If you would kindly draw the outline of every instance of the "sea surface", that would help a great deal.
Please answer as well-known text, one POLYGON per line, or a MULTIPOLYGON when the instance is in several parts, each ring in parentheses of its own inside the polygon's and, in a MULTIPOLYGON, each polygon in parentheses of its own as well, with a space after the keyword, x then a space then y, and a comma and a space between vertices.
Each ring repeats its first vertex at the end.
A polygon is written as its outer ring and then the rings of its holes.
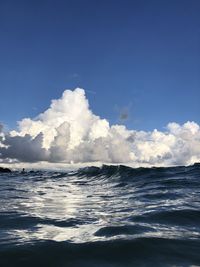
POLYGON ((95 267, 164 266, 200 266, 200 164, 187 167, 157 168, 139 168, 135 169, 123 166, 116 166, 88 167, 73 172, 33 171, 24 173, 16 172, 5 174, 0 174, 0 267, 31 267, 38 267, 42 266, 53 267, 95 267))

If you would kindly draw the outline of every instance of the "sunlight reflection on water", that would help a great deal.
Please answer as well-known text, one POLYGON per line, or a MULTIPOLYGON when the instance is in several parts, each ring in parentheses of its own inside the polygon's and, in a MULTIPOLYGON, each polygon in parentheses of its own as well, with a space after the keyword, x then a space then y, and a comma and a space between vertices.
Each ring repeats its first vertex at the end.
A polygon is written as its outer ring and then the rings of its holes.
POLYGON ((1 179, 1 188, 0 192, 1 202, 0 210, 1 214, 5 213, 9 215, 5 220, 7 220, 3 226, 6 228, 0 242, 6 242, 5 240, 21 243, 40 240, 68 241, 77 243, 101 240, 115 239, 120 237, 122 239, 131 239, 141 237, 159 237, 176 239, 187 238, 195 239, 200 237, 199 229, 195 226, 175 225, 172 217, 169 212, 186 209, 193 204, 193 199, 199 205, 194 189, 184 188, 184 195, 182 188, 172 187, 167 189, 159 185, 158 177, 156 177, 156 183, 152 180, 148 184, 148 180, 144 182, 141 180, 134 182, 130 181, 125 183, 120 181, 120 177, 116 177, 108 178, 103 175, 98 177, 91 177, 72 175, 67 175, 62 173, 40 172, 33 175, 29 174, 22 176, 17 173, 11 175, 5 179, 1 179), (168 212, 166 216, 170 216, 169 221, 163 222, 162 217, 158 216, 154 218, 154 214, 164 214, 165 210, 168 212))

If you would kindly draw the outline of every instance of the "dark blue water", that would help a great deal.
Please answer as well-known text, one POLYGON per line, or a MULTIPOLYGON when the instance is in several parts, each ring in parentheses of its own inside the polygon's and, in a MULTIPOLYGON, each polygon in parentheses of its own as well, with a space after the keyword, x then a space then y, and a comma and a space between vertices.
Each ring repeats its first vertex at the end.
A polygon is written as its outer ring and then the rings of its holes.
POLYGON ((22 174, 15 172, 8 174, 0 174, 0 267, 16 266, 95 267, 158 266, 200 266, 200 163, 189 167, 161 168, 144 168, 134 169, 123 166, 103 166, 102 168, 92 167, 69 173, 57 172, 43 172, 39 171, 22 174))

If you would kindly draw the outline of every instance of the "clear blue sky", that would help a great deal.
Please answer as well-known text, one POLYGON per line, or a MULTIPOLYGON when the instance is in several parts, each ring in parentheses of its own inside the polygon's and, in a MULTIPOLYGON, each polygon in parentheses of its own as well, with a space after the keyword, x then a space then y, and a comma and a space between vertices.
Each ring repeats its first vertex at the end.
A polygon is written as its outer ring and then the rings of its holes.
POLYGON ((26 117, 33 117, 47 108, 51 99, 60 97, 63 89, 80 87, 96 93, 87 92, 91 107, 94 113, 108 119, 112 123, 117 123, 120 110, 127 109, 130 116, 125 123, 128 128, 148 130, 156 128, 160 129, 171 121, 182 123, 188 120, 193 120, 200 124, 200 0, 194 0, 105 0, 0 0, 0 120, 10 128, 16 127, 16 121, 26 117))

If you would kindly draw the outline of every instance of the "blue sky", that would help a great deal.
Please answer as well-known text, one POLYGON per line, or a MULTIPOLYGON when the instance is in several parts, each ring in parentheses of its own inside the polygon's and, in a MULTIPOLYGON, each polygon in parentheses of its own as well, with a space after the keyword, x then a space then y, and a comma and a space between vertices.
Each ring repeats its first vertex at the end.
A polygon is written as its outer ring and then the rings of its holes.
POLYGON ((25 0, 0 0, 0 120, 10 129, 16 126, 16 121, 26 117, 33 117, 47 108, 51 99, 60 97, 64 89, 72 89, 78 87, 86 89, 91 108, 95 114, 107 119, 112 123, 118 123, 120 112, 125 110, 128 114, 128 119, 124 122, 128 128, 135 129, 151 130, 155 128, 162 130, 167 123, 173 121, 181 123, 191 120, 200 123, 200 101, 200 1, 196 0, 145 0, 132 1, 124 0, 113 1, 109 0, 76 0, 70 1, 52 0, 25 0))

